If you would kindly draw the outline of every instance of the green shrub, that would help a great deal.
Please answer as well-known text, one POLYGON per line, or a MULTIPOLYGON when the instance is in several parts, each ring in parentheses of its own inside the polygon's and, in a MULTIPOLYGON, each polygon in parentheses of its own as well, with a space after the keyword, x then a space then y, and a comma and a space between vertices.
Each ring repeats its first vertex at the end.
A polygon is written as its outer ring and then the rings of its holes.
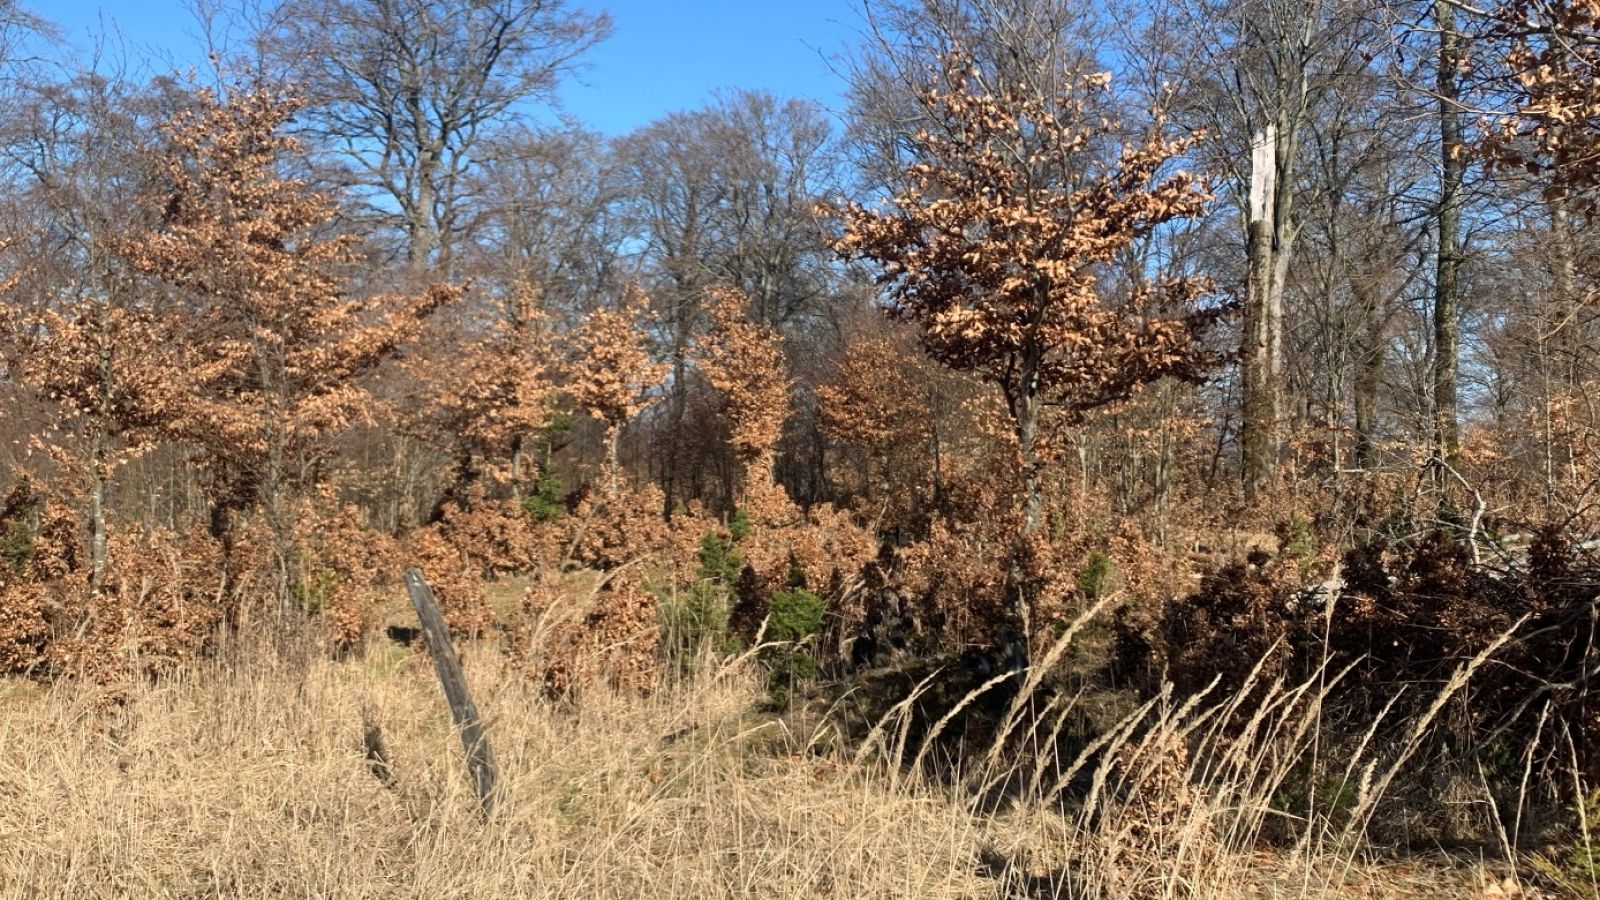
POLYGON ((315 614, 326 608, 338 587, 340 580, 337 573, 328 569, 320 569, 296 581, 291 589, 300 607, 308 614, 315 614))
POLYGON ((1319 539, 1311 520, 1297 512, 1288 522, 1279 525, 1278 532, 1281 553, 1298 564, 1303 576, 1310 576, 1310 566, 1314 563, 1319 547, 1319 539))
POLYGON ((729 589, 736 583, 743 565, 742 555, 734 543, 738 538, 731 539, 714 530, 705 534, 702 538, 698 555, 699 568, 697 574, 698 580, 715 582, 729 589))
POLYGON ((707 643, 725 649, 728 641, 728 623, 734 588, 743 565, 743 558, 733 540, 714 529, 703 536, 698 554, 698 566, 693 583, 683 587, 649 588, 659 597, 663 632, 663 643, 670 657, 683 666, 690 664, 699 648, 707 643))
POLYGON ((775 641, 798 642, 821 631, 825 609, 824 600, 804 588, 795 588, 774 593, 771 599, 770 614, 766 635, 775 641))
POLYGON ((708 642, 719 649, 728 649, 727 626, 730 605, 728 588, 713 581, 702 580, 686 588, 677 590, 650 588, 658 596, 663 635, 663 644, 669 657, 685 672, 693 662, 697 651, 708 642))
POLYGON ((0 531, 0 560, 14 575, 21 575, 34 554, 34 533, 22 521, 14 521, 8 523, 0 522, 4 529, 0 531))
POLYGON ((1104 595, 1113 572, 1113 562, 1107 553, 1097 550, 1092 553, 1084 567, 1077 573, 1076 584, 1078 592, 1083 599, 1094 602, 1104 595))
MULTIPOLYGON (((771 599, 766 635, 774 641, 798 644, 821 631, 825 612, 825 603, 819 596, 799 587, 774 593, 771 599)), ((799 681, 816 677, 819 671, 816 662, 810 653, 798 647, 783 646, 769 649, 765 655, 769 670, 768 686, 770 698, 775 705, 786 706, 792 697, 794 685, 799 681)))
POLYGON ((565 506, 562 500, 563 486, 553 466, 547 462, 541 468, 532 493, 523 498, 522 507, 527 514, 537 522, 546 523, 557 520, 565 514, 565 506))

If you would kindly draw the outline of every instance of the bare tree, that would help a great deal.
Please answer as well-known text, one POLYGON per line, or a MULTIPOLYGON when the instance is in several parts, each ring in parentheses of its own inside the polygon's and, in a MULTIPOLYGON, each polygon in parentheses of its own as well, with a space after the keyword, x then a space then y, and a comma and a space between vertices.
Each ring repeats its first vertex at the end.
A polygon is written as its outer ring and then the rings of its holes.
POLYGON ((371 191, 374 217, 399 226, 410 266, 419 270, 435 263, 448 269, 452 250, 463 229, 468 178, 479 165, 479 145, 494 128, 518 116, 525 101, 549 97, 561 73, 571 68, 585 51, 611 33, 610 17, 566 10, 561 0, 288 0, 273 12, 264 41, 265 52, 307 98, 306 126, 325 150, 341 155, 351 166, 353 181, 371 191))
POLYGON ((1174 117, 1206 135, 1207 168, 1223 174, 1244 226, 1244 307, 1241 347, 1242 424, 1241 467, 1246 497, 1256 499, 1273 479, 1278 459, 1283 402, 1284 293, 1303 220, 1296 207, 1305 132, 1324 107, 1339 103, 1345 78, 1360 69, 1387 37, 1369 11, 1379 0, 1350 3, 1333 0, 1167 0, 1136 20, 1146 23, 1145 36, 1133 45, 1141 67, 1162 83, 1178 86, 1174 117))

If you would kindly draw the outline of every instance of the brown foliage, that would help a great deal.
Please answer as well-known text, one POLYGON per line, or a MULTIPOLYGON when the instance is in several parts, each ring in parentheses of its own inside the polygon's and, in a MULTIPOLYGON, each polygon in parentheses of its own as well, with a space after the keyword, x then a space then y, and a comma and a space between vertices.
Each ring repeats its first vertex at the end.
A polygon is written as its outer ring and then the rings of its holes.
POLYGON ((603 493, 591 491, 580 500, 574 513, 568 520, 573 532, 571 540, 572 559, 604 572, 658 554, 667 544, 671 529, 660 514, 665 500, 660 489, 653 484, 637 485, 624 481, 611 492, 603 493))
POLYGON ((858 628, 864 613, 859 601, 861 569, 879 553, 877 537, 859 525, 849 513, 822 503, 806 511, 794 504, 780 485, 751 485, 745 506, 751 530, 738 544, 746 565, 736 586, 738 597, 730 618, 732 633, 746 640, 753 639, 768 610, 772 593, 790 587, 804 587, 824 600, 835 626, 851 633, 858 628))
POLYGON ((282 130, 299 105, 294 98, 270 89, 238 90, 224 99, 209 91, 197 91, 194 104, 163 128, 166 147, 157 164, 159 185, 143 201, 162 212, 157 227, 117 236, 110 248, 135 271, 178 293, 187 313, 170 321, 163 337, 190 353, 165 431, 173 439, 198 449, 197 463, 211 475, 214 503, 232 511, 262 503, 278 544, 287 541, 285 494, 298 481, 316 481, 331 435, 367 416, 372 397, 356 380, 390 357, 419 329, 421 319, 455 295, 442 287, 417 298, 360 299, 347 295, 341 272, 352 260, 349 239, 323 236, 337 212, 333 197, 280 173, 284 159, 298 144, 282 130))
POLYGON ((589 687, 605 684, 630 693, 648 693, 655 687, 659 671, 660 622, 657 597, 642 586, 632 571, 605 577, 587 596, 571 603, 547 578, 533 585, 524 601, 525 630, 536 634, 536 653, 532 660, 549 693, 562 698, 589 687))
POLYGON ((654 392, 666 375, 669 367, 652 362, 643 332, 637 324, 648 302, 637 289, 631 289, 621 308, 615 310, 602 308, 592 311, 573 337, 574 355, 567 389, 577 406, 606 425, 608 491, 618 491, 618 443, 622 426, 656 401, 654 392))
POLYGON ((409 540, 409 557, 423 573, 432 589, 447 624, 454 634, 476 635, 487 631, 495 621, 494 612, 488 600, 482 571, 469 555, 443 535, 438 527, 430 526, 416 531, 409 540))
POLYGON ((1570 198, 1592 206, 1594 189, 1600 186, 1600 97, 1594 89, 1600 73, 1600 4, 1592 0, 1509 0, 1495 10, 1496 29, 1507 39, 1506 49, 1501 55, 1505 85, 1511 92, 1515 111, 1501 118, 1497 127, 1486 136, 1486 149, 1495 160, 1545 178, 1547 198, 1570 198))
POLYGON ((465 499, 478 477, 487 476, 493 484, 509 484, 523 445, 548 424, 554 390, 548 365, 550 336, 543 310, 538 307, 535 287, 519 281, 503 301, 504 309, 488 333, 468 340, 462 346, 410 362, 408 367, 426 392, 424 416, 429 436, 442 436, 453 444, 452 453, 458 460, 457 484, 451 486, 458 499, 465 499))
POLYGON ((730 429, 730 443, 736 458, 745 466, 747 483, 771 483, 773 458, 790 406, 790 383, 779 336, 775 329, 751 323, 745 316, 750 301, 739 292, 724 290, 714 293, 710 309, 713 326, 701 348, 704 374, 713 388, 719 392, 730 429))
POLYGON ((924 357, 890 334, 869 333, 856 336, 844 346, 832 379, 817 388, 820 426, 832 439, 867 449, 877 456, 887 456, 896 445, 919 445, 931 440, 934 426, 931 392, 935 389, 917 376, 924 357))
POLYGON ((356 647, 378 626, 378 609, 386 589, 391 587, 404 565, 393 538, 369 526, 361 510, 351 504, 338 502, 332 491, 324 490, 311 501, 302 502, 296 512, 297 583, 306 612, 320 615, 330 645, 338 651, 356 647))
POLYGON ((131 677, 166 672, 195 661, 209 650, 226 611, 221 546, 200 529, 181 536, 161 529, 146 529, 137 534, 112 536, 108 558, 108 576, 104 589, 98 593, 80 590, 64 592, 63 626, 45 654, 49 670, 108 684, 119 684, 131 677))
POLYGON ((229 605, 222 588, 224 569, 218 545, 201 531, 179 536, 159 527, 112 535, 109 545, 107 577, 100 590, 91 590, 83 559, 79 557, 80 521, 67 504, 36 492, 26 480, 14 485, 0 504, 0 537, 6 552, 0 563, 0 672, 42 676, 64 674, 110 684, 190 662, 207 650, 229 605))
POLYGON ((1198 378, 1211 360, 1196 348, 1196 340, 1217 318, 1217 312, 1189 309, 1210 287, 1204 279, 1180 279, 1136 289, 1130 297, 1110 298, 1100 285, 1103 267, 1138 239, 1168 222, 1202 215, 1209 195, 1195 177, 1183 171, 1162 179, 1159 170, 1192 142, 1155 134, 1123 146, 1107 163, 1099 148, 1113 133, 1094 110, 1094 99, 1110 80, 1105 75, 1066 79, 1075 89, 1058 97, 989 91, 977 70, 957 54, 944 61, 950 90, 929 86, 917 94, 921 107, 935 124, 914 136, 915 164, 906 170, 907 184, 883 211, 852 204, 841 210, 845 231, 835 247, 844 255, 881 264, 891 297, 890 313, 917 323, 927 352, 953 368, 976 370, 999 386, 1013 404, 1037 393, 1076 413, 1127 397, 1138 386, 1164 376, 1198 378), (1060 173, 1084 172, 1063 184, 1060 173))
POLYGON ((1220 676, 1224 691, 1238 688, 1259 664, 1266 677, 1308 678, 1326 660, 1335 672, 1353 665, 1328 700, 1329 708, 1367 722, 1394 706, 1387 727, 1404 729, 1432 695, 1417 685, 1441 685, 1462 664, 1526 616, 1529 620, 1468 689, 1472 703, 1443 728, 1458 749, 1482 747, 1507 729, 1531 728, 1529 717, 1546 714, 1560 727, 1585 736, 1573 761, 1591 777, 1600 765, 1592 751, 1600 724, 1590 698, 1597 649, 1587 624, 1594 618, 1600 565, 1557 532, 1546 529, 1529 549, 1526 563, 1501 569, 1472 564, 1467 547, 1437 531, 1410 544, 1376 540, 1345 553, 1335 597, 1307 589, 1302 565, 1288 553, 1257 551, 1250 558, 1207 575, 1197 594, 1171 600, 1153 621, 1119 620, 1118 674, 1154 688, 1151 678, 1166 678, 1190 692, 1220 676))
POLYGON ((38 493, 26 477, 12 486, 0 501, 0 672, 12 673, 30 671, 44 662, 44 654, 52 636, 52 623, 47 615, 60 610, 60 600, 52 586, 79 571, 77 522, 64 505, 38 493))

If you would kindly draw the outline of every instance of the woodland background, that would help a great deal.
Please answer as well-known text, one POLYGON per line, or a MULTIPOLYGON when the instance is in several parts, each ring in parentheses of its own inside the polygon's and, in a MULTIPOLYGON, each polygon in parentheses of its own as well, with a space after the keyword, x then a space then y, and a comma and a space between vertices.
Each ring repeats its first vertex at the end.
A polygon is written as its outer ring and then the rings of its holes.
MULTIPOLYGON (((408 637, 398 573, 420 565, 474 662, 540 730, 588 708, 619 721, 717 698, 723 728, 756 714, 809 738, 780 752, 868 775, 875 803, 909 802, 901 776, 972 817, 1025 802, 1052 814, 1002 853, 965 832, 948 857, 1016 896, 1210 896, 1263 847, 1323 874, 1377 849, 1461 848, 1502 861, 1491 890, 1596 896, 1600 654, 1600 433, 1595 200, 1600 190, 1600 4, 1590 0, 1105 0, 870 0, 856 45, 834 48, 849 105, 837 117, 811 101, 736 90, 613 139, 539 113, 613 26, 605 13, 549 0, 290 0, 197 6, 211 67, 145 79, 61 47, 45 10, 0 6, 0 670, 46 691, 26 715, 125 733, 130 717, 227 715, 168 685, 289 681, 338 706, 341 672, 366 671, 408 637)), ((624 889, 546 847, 541 876, 477 890, 624 889)), ((871 866, 766 888, 823 892, 876 883, 871 866)), ((48 884, 85 863, 41 851, 11 861, 48 884)), ((961 895, 934 861, 916 895, 961 895)), ((1336 893, 1345 876, 1304 876, 1297 895, 1336 893)), ((709 793, 747 775, 705 768, 709 793)), ((355 895, 378 887, 328 883, 308 890, 355 895)), ((529 822, 503 819, 500 850, 529 822)))

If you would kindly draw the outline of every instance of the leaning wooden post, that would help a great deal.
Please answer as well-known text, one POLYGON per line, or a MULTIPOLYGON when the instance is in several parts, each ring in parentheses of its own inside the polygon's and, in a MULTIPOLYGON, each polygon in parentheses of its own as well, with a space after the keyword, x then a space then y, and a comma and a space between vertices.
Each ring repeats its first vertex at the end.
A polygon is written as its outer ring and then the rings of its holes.
POLYGON ((464 748, 468 767, 485 815, 492 812, 496 795, 497 767, 478 712, 470 696, 460 663, 450 638, 448 629, 430 588, 419 568, 409 568, 404 573, 405 585, 422 627, 429 650, 464 748))

